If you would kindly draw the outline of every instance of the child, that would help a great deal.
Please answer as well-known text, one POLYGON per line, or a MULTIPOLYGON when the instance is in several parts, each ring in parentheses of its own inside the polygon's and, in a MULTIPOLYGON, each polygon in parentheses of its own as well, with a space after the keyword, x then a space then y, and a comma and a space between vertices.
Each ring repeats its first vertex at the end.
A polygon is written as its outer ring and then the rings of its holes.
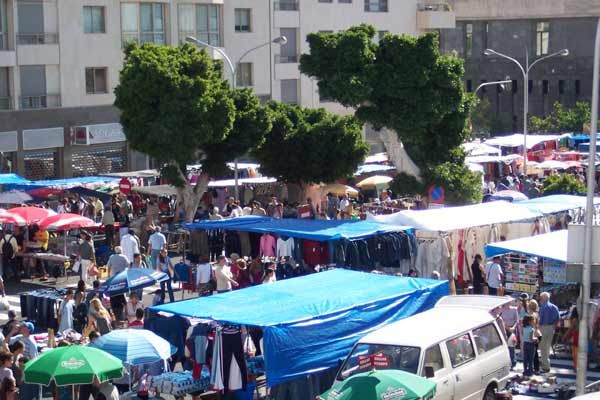
POLYGON ((526 315, 523 319, 523 331, 524 353, 524 376, 529 377, 533 375, 533 367, 535 348, 535 343, 536 339, 534 335, 533 320, 532 316, 526 315))
POLYGON ((152 306, 164 304, 164 301, 163 290, 159 289, 154 292, 154 293, 152 301, 152 306))
POLYGON ((140 308, 137 308, 135 314, 136 312, 136 319, 133 321, 129 322, 128 327, 134 329, 143 329, 144 324, 143 320, 144 316, 144 310, 140 308))

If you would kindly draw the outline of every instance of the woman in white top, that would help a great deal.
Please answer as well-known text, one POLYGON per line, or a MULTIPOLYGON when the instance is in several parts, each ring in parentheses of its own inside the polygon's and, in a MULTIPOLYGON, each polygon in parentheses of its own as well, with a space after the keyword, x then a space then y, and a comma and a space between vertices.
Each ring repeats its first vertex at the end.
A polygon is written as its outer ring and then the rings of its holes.
POLYGON ((276 282, 275 268, 274 264, 270 264, 265 271, 265 273, 262 284, 267 284, 276 282))
POLYGON ((144 309, 143 305, 139 300, 137 293, 131 293, 129 297, 129 299, 126 305, 126 308, 127 318, 130 323, 136 319, 136 310, 139 309, 144 309))
POLYGON ((215 275, 217 283, 217 292, 220 293, 228 292, 232 290, 232 286, 238 286, 238 283, 233 279, 233 275, 229 266, 226 265, 227 261, 224 255, 220 255, 217 259, 218 264, 216 265, 215 275))

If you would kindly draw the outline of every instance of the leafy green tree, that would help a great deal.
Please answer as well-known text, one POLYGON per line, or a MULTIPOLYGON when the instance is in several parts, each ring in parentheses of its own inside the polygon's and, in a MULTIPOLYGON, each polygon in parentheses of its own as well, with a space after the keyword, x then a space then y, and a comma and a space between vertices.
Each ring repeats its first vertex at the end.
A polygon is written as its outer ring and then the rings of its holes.
POLYGON ((488 99, 484 97, 475 104, 472 110, 471 115, 471 119, 472 131, 474 136, 481 137, 489 137, 491 131, 492 123, 490 116, 490 103, 488 99))
POLYGON ((589 123, 591 116, 591 110, 589 102, 583 101, 577 102, 573 108, 565 109, 561 103, 557 101, 553 106, 553 111, 545 117, 541 117, 531 116, 529 122, 531 132, 550 133, 577 132, 583 132, 585 124, 589 123))
POLYGON ((159 46, 151 44, 138 45, 130 44, 126 47, 124 64, 120 74, 120 82, 115 91, 115 105, 121 110, 121 120, 127 140, 132 148, 149 155, 164 164, 163 173, 177 188, 188 218, 192 219, 201 197, 207 187, 209 174, 222 171, 226 161, 242 155, 251 147, 261 144, 265 132, 271 128, 270 119, 267 111, 249 90, 232 90, 227 81, 223 80, 221 64, 212 60, 205 51, 200 51, 188 44, 179 47, 159 46), (194 187, 186 179, 186 164, 201 162, 203 173, 194 187))
POLYGON ((268 106, 272 120, 272 128, 266 135, 262 145, 253 150, 253 155, 261 165, 261 171, 267 175, 276 177, 284 181, 304 185, 311 183, 332 182, 338 179, 351 176, 368 152, 368 145, 363 141, 361 124, 352 116, 343 117, 330 113, 323 109, 305 109, 297 106, 282 103, 270 102, 268 106))
POLYGON ((571 174, 564 173, 550 176, 544 181, 542 193, 545 197, 547 195, 564 194, 581 195, 586 193, 586 185, 571 174))
MULTIPOLYGON (((474 181, 463 177, 473 175, 464 165, 464 157, 455 151, 469 135, 467 123, 474 99, 465 93, 462 82, 464 71, 462 60, 452 55, 440 55, 437 34, 431 33, 418 37, 386 34, 376 45, 373 40, 376 32, 374 26, 360 25, 338 33, 315 33, 307 36, 311 54, 302 54, 300 68, 302 72, 317 79, 320 94, 333 99, 346 106, 355 108, 359 121, 372 124, 376 128, 386 127, 396 132, 413 160, 420 167, 422 178, 439 165, 450 162, 458 165, 448 170, 449 174, 429 174, 444 180, 436 183, 448 188, 464 189, 464 183, 474 181)), ((471 189, 465 193, 464 201, 471 201, 471 189)), ((462 199, 462 193, 455 193, 458 199, 462 199)), ((480 190, 480 184, 472 190, 480 190)))

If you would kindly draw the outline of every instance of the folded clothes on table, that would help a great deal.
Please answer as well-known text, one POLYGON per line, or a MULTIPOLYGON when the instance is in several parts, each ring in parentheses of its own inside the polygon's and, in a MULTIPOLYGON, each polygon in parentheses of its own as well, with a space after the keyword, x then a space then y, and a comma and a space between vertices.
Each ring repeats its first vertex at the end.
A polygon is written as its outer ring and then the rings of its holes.
POLYGON ((188 393, 206 391, 210 386, 210 377, 208 371, 203 371, 200 379, 196 380, 193 377, 191 371, 181 371, 179 372, 167 372, 157 376, 149 377, 148 382, 150 389, 163 393, 175 396, 181 396, 188 393))

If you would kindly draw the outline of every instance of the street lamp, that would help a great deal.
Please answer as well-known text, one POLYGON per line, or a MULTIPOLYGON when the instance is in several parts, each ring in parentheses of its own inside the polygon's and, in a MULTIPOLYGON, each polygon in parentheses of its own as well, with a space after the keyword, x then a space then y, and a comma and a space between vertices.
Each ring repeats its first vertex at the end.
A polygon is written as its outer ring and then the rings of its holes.
POLYGON ((490 82, 485 82, 481 84, 475 89, 474 94, 476 95, 479 90, 486 86, 496 85, 500 85, 504 90, 504 84, 511 83, 512 83, 512 79, 511 81, 507 76, 506 80, 490 82))
POLYGON ((525 67, 518 61, 514 58, 489 48, 484 51, 484 55, 489 56, 497 56, 511 61, 517 65, 522 73, 524 80, 523 88, 524 96, 524 118, 523 125, 524 123, 523 134, 524 138, 523 151, 523 170, 524 174, 527 174, 527 143, 526 141, 527 135, 528 99, 528 91, 529 73, 533 67, 533 66, 542 61, 553 57, 562 56, 569 56, 569 49, 564 49, 537 59, 530 64, 527 48, 525 50, 525 67))
MULTIPOLYGON (((224 50, 219 47, 211 45, 192 36, 187 36, 184 40, 202 47, 206 47, 212 49, 222 55, 224 59, 225 59, 230 70, 232 87, 235 88, 237 87, 236 71, 242 59, 252 52, 263 47, 273 44, 285 45, 288 39, 284 36, 279 36, 267 42, 261 44, 248 50, 240 56, 236 63, 234 64, 224 50)), ((238 161, 236 157, 234 161, 234 169, 235 191, 235 198, 239 200, 238 170, 238 161)))

